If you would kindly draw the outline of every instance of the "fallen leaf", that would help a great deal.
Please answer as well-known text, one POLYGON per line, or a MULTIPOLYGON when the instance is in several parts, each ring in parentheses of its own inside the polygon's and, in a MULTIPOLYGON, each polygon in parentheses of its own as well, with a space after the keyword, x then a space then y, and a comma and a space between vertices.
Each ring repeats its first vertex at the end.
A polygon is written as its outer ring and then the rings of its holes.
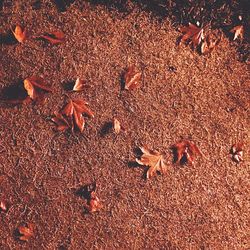
POLYGON ((204 38, 204 32, 203 28, 200 28, 190 23, 185 27, 181 27, 179 30, 184 34, 181 39, 180 43, 182 43, 191 42, 194 48, 198 46, 202 41, 204 38))
POLYGON ((172 148, 174 151, 175 156, 176 160, 176 163, 189 163, 193 164, 194 160, 197 155, 202 155, 200 151, 196 145, 189 141, 186 140, 182 141, 173 145, 172 148))
POLYGON ((5 201, 0 201, 0 211, 6 212, 7 210, 7 205, 5 201))
POLYGON ((95 182, 92 184, 88 185, 87 189, 89 193, 88 196, 87 206, 86 204, 85 207, 88 211, 90 213, 96 212, 100 210, 103 206, 100 202, 100 200, 97 196, 96 191, 96 184, 95 182))
POLYGON ((22 241, 28 241, 34 234, 34 225, 30 223, 26 223, 25 226, 19 226, 18 229, 19 235, 20 233, 19 239, 22 241))
POLYGON ((234 160, 237 163, 241 162, 242 160, 243 162, 243 143, 236 143, 238 144, 234 144, 231 149, 230 151, 233 162, 234 160))
POLYGON ((54 32, 43 34, 45 35, 36 36, 35 38, 43 39, 49 42, 54 45, 63 43, 65 40, 65 36, 63 32, 59 31, 54 31, 54 32))
POLYGON ((206 54, 210 53, 219 43, 221 38, 221 36, 217 37, 218 36, 214 33, 211 33, 210 35, 209 33, 202 43, 201 48, 201 53, 205 55, 206 54))
POLYGON ((142 74, 136 70, 134 66, 129 66, 125 74, 124 75, 125 85, 125 89, 128 90, 132 90, 138 88, 140 86, 141 76, 142 74))
POLYGON ((136 159, 136 162, 141 165, 149 166, 149 168, 146 175, 147 179, 151 178, 152 176, 156 174, 157 171, 161 172, 163 174, 165 173, 167 169, 166 162, 163 155, 157 151, 149 150, 145 147, 140 147, 141 150, 143 154, 140 159, 136 159))
POLYGON ((14 36, 18 42, 23 43, 27 38, 27 34, 26 30, 21 27, 21 26, 18 25, 16 26, 14 31, 12 30, 14 36))
POLYGON ((121 129, 121 125, 119 121, 115 118, 113 120, 113 127, 116 134, 119 134, 121 129))
POLYGON ((85 124, 85 120, 82 114, 85 114, 92 118, 94 117, 94 113, 87 107, 88 103, 82 100, 77 99, 71 100, 70 98, 70 100, 60 112, 61 113, 56 113, 55 117, 51 119, 53 120, 52 121, 56 123, 57 127, 57 130, 62 131, 64 131, 71 127, 72 131, 74 131, 75 125, 81 131, 79 132, 83 132, 85 124))
POLYGON ((73 123, 69 121, 68 122, 67 118, 64 117, 61 113, 57 112, 54 113, 55 116, 51 119, 57 126, 57 130, 60 131, 64 132, 65 131, 69 129, 70 128, 72 128, 72 125, 69 123, 73 123))
POLYGON ((83 89, 84 81, 82 79, 78 78, 77 79, 73 87, 73 91, 82 91, 83 89))
POLYGON ((52 90, 51 88, 45 85, 44 80, 44 79, 40 77, 33 76, 29 78, 26 78, 24 81, 24 87, 26 90, 28 95, 32 100, 36 100, 41 96, 40 91, 42 90, 47 92, 51 92, 52 90))
POLYGON ((237 40, 235 39, 239 38, 243 39, 244 31, 243 25, 240 25, 236 26, 232 29, 229 31, 232 33, 234 33, 234 37, 233 40, 237 40))

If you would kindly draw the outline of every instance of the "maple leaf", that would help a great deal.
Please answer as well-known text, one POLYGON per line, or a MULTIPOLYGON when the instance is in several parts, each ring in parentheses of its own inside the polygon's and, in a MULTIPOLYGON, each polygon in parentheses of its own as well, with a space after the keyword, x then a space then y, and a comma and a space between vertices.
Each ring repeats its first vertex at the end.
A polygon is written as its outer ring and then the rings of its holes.
POLYGON ((19 226, 18 229, 18 233, 20 234, 19 239, 22 241, 28 241, 34 234, 34 225, 30 223, 26 223, 25 226, 19 226))
POLYGON ((72 131, 74 131, 74 124, 79 128, 80 132, 83 132, 85 124, 85 120, 82 114, 85 114, 92 118, 94 117, 94 113, 87 107, 88 103, 82 100, 77 99, 71 100, 70 98, 70 100, 61 111, 60 113, 56 113, 56 116, 51 120, 56 123, 58 127, 56 128, 60 131, 64 131, 71 127, 72 131))
POLYGON ((221 38, 221 35, 218 39, 217 36, 214 34, 212 33, 210 34, 206 37, 202 43, 201 48, 201 53, 205 55, 206 54, 210 53, 219 43, 221 38))
POLYGON ((83 89, 84 81, 82 79, 78 78, 77 79, 74 85, 72 90, 75 91, 82 91, 83 89))
POLYGON ((183 43, 190 42, 192 43, 194 48, 198 46, 202 41, 204 38, 204 29, 202 28, 197 27, 197 26, 190 23, 185 27, 181 27, 179 30, 183 33, 183 37, 182 35, 180 43, 185 42, 183 43))
POLYGON ((185 140, 182 141, 177 143, 172 146, 172 148, 174 151, 174 152, 176 159, 176 163, 185 163, 185 162, 193 164, 194 160, 197 155, 202 155, 200 151, 197 146, 193 143, 189 141, 185 140))
POLYGON ((147 179, 151 178, 152 176, 156 174, 157 171, 161 172, 163 174, 165 173, 167 169, 166 162, 163 155, 157 151, 150 150, 145 147, 140 147, 141 150, 143 154, 140 159, 136 159, 136 162, 141 165, 149 166, 149 168, 146 175, 147 179))
POLYGON ((44 35, 37 36, 34 38, 43 39, 49 42, 54 45, 60 44, 64 42, 65 40, 65 36, 63 32, 59 31, 55 31, 53 32, 44 34, 44 35))
POLYGON ((64 132, 65 131, 69 129, 69 128, 73 128, 72 123, 71 121, 67 120, 68 119, 64 117, 61 113, 57 112, 54 113, 55 116, 51 119, 57 126, 57 130, 60 131, 64 132))
POLYGON ((32 100, 36 100, 41 96, 40 94, 40 90, 47 91, 47 92, 51 92, 52 90, 50 87, 46 86, 45 87, 44 79, 40 77, 33 76, 29 78, 26 78, 24 81, 24 87, 26 90, 28 95, 32 100))
POLYGON ((87 200, 87 205, 85 205, 85 207, 88 211, 90 213, 96 212, 100 210, 103 206, 100 202, 100 200, 97 196, 96 191, 96 182, 86 186, 86 188, 88 193, 87 197, 88 201, 87 200))
POLYGON ((14 36, 18 42, 23 43, 27 38, 27 34, 26 30, 21 27, 21 26, 18 25, 16 26, 14 32, 12 29, 12 32, 14 36))
POLYGON ((132 90, 138 88, 140 85, 141 78, 142 74, 135 69, 135 66, 129 66, 125 74, 124 75, 125 87, 123 87, 127 90, 132 90))
POLYGON ((244 30, 243 25, 240 25, 236 26, 232 29, 229 31, 232 33, 234 33, 234 37, 233 40, 237 40, 235 39, 239 38, 243 39, 244 30))
POLYGON ((234 144, 231 149, 230 152, 233 162, 234 160, 237 163, 241 162, 242 160, 243 162, 243 143, 236 143, 238 144, 234 144))

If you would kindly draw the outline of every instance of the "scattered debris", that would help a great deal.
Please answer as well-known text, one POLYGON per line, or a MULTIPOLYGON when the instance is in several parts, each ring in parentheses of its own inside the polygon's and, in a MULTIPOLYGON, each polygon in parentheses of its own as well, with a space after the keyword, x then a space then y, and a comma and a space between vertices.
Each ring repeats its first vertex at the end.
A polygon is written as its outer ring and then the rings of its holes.
POLYGON ((234 160, 237 163, 241 163, 239 162, 243 161, 243 143, 236 143, 238 144, 234 144, 231 149, 230 152, 233 162, 234 160))
POLYGON ((43 39, 54 45, 60 44, 64 42, 65 40, 65 34, 61 31, 55 31, 50 33, 46 33, 43 35, 36 36, 33 38, 42 39, 43 39))
POLYGON ((125 74, 124 75, 125 87, 123 87, 127 90, 133 90, 139 87, 140 85, 140 84, 142 73, 137 71, 135 67, 136 66, 129 66, 125 74))
POLYGON ((30 223, 25 223, 25 225, 23 226, 19 226, 17 230, 18 230, 19 236, 18 235, 19 240, 24 241, 28 241, 34 234, 34 225, 30 223))
POLYGON ((18 25, 16 26, 14 32, 12 29, 12 32, 14 36, 18 42, 23 43, 27 38, 27 34, 26 30, 21 27, 21 26, 18 25))
POLYGON ((237 26, 236 26, 232 29, 229 31, 232 33, 234 33, 234 37, 233 40, 236 40, 238 38, 243 39, 244 31, 243 25, 239 25, 237 26))
POLYGON ((116 134, 119 134, 121 130, 121 125, 119 121, 119 119, 118 121, 115 117, 113 120, 113 127, 116 134))

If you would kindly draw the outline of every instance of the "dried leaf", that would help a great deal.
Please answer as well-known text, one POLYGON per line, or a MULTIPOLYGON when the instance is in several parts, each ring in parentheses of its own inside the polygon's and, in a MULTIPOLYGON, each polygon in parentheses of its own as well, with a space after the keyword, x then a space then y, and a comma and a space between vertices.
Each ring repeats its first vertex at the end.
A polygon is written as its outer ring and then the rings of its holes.
POLYGON ((94 181, 94 183, 87 186, 87 191, 89 192, 88 197, 89 197, 88 200, 87 205, 85 205, 85 207, 88 211, 90 213, 96 212, 100 210, 103 206, 100 201, 101 200, 97 197, 96 190, 96 184, 94 181))
POLYGON ((113 127, 116 134, 119 134, 121 129, 121 125, 119 121, 115 118, 113 120, 113 127))
POLYGON ((64 132, 65 131, 72 127, 70 124, 70 123, 63 115, 58 112, 55 112, 54 115, 56 116, 51 119, 57 126, 57 130, 60 131, 64 132))
POLYGON ((57 130, 62 131, 64 131, 70 128, 74 131, 74 123, 76 126, 82 132, 83 132, 85 124, 85 120, 82 114, 86 114, 91 117, 94 117, 94 113, 87 107, 88 103, 82 100, 76 99, 74 100, 70 100, 61 111, 60 113, 56 113, 54 118, 51 120, 57 124, 57 130))
POLYGON ((141 165, 149 166, 149 168, 146 175, 147 179, 151 178, 152 176, 156 174, 157 171, 161 172, 163 174, 165 173, 167 169, 166 162, 163 155, 161 154, 157 151, 148 150, 148 149, 144 147, 140 147, 141 150, 143 154, 140 160, 136 158, 136 162, 141 165))
POLYGON ((236 143, 238 144, 234 144, 231 149, 230 153, 231 153, 232 160, 236 162, 237 163, 241 163, 239 162, 243 161, 243 143, 236 143))
POLYGON ((191 42, 194 48, 198 46, 202 41, 204 38, 204 32, 203 28, 200 28, 190 23, 186 27, 182 27, 179 29, 184 35, 182 37, 180 42, 182 43, 191 42))
POLYGON ((73 87, 73 91, 82 91, 83 89, 84 81, 82 79, 78 78, 77 79, 73 87))
POLYGON ((24 87, 26 90, 28 95, 32 100, 36 100, 41 96, 40 91, 42 90, 47 92, 51 92, 52 90, 51 88, 46 86, 44 82, 44 79, 40 77, 33 76, 29 78, 26 78, 24 81, 24 87))
POLYGON ((174 151, 174 152, 176 159, 176 163, 189 163, 193 164, 194 161, 196 156, 198 155, 202 155, 200 151, 197 146, 193 143, 189 141, 184 140, 172 146, 172 148, 174 151))
POLYGON ((21 27, 21 26, 18 25, 16 26, 14 31, 12 31, 14 36, 17 40, 18 42, 23 43, 27 38, 27 34, 26 30, 21 27))
POLYGON ((212 33, 208 35, 202 43, 201 48, 201 53, 205 55, 206 54, 210 53, 219 43, 221 38, 221 36, 218 37, 215 33, 212 33))
POLYGON ((65 36, 63 32, 59 31, 54 31, 54 32, 38 36, 36 38, 44 39, 46 40, 52 44, 54 44, 54 45, 63 43, 65 40, 65 36))
POLYGON ((234 33, 234 37, 233 40, 236 40, 238 38, 243 39, 244 31, 243 25, 239 25, 237 26, 236 26, 232 29, 229 31, 232 33, 234 33))
POLYGON ((124 76, 125 84, 125 89, 128 90, 132 90, 138 88, 140 86, 141 76, 142 76, 141 72, 137 72, 134 66, 130 66, 127 70, 124 76))
POLYGON ((5 201, 0 201, 0 213, 1 211, 6 212, 7 210, 7 205, 5 201))
POLYGON ((22 241, 28 241, 34 234, 34 225, 30 223, 26 223, 26 225, 24 226, 19 226, 18 229, 19 235, 20 233, 19 239, 22 241))

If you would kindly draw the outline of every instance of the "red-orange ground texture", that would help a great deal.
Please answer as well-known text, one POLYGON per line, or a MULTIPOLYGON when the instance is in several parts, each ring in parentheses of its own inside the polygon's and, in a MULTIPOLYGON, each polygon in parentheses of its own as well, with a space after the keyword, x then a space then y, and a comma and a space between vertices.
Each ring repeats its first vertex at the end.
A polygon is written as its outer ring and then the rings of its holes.
POLYGON ((250 163, 249 149, 250 127, 250 87, 247 63, 240 62, 235 44, 224 34, 218 46, 210 55, 203 56, 184 45, 175 45, 180 34, 169 19, 158 20, 149 13, 132 4, 129 13, 125 15, 101 5, 93 5, 76 1, 63 12, 59 12, 53 1, 44 0, 37 6, 33 0, 13 2, 2 7, 0 19, 0 34, 7 34, 16 23, 25 26, 30 36, 61 29, 66 35, 66 41, 59 45, 51 45, 42 40, 29 39, 24 43, 7 44, 2 41, 0 59, 1 70, 0 85, 2 98, 4 98, 4 90, 26 78, 35 75, 43 77, 53 89, 53 93, 48 93, 44 104, 18 105, 14 106, 2 103, 0 107, 0 199, 8 202, 8 212, 0 212, 0 250, 27 249, 109 249, 233 249, 237 250, 250 249, 250 163), (54 111, 58 111, 68 100, 65 94, 86 100, 95 114, 94 118, 86 118, 86 127, 83 133, 57 133, 51 119, 54 111), (138 147, 145 144, 166 154, 169 170, 165 175, 158 175, 149 180, 145 180, 146 167, 134 165, 138 147), (182 139, 192 140, 205 156, 197 158, 193 165, 181 166, 172 164, 173 156, 170 146, 182 139), (92 181, 97 181, 97 193, 104 207, 98 212, 89 214, 84 211, 85 200, 76 194, 78 189, 92 181), (142 73, 142 86, 134 91, 121 90, 121 77, 125 69, 134 64, 142 73), (16 238, 16 227, 27 222, 35 224, 34 235, 28 242, 22 242, 16 238), (232 161, 229 154, 232 143, 244 141, 244 161, 238 164, 232 161), (65 83, 73 81, 78 77, 85 78, 87 86, 83 92, 73 93, 64 90, 65 83), (117 135, 106 129, 115 116, 126 129, 117 135))

